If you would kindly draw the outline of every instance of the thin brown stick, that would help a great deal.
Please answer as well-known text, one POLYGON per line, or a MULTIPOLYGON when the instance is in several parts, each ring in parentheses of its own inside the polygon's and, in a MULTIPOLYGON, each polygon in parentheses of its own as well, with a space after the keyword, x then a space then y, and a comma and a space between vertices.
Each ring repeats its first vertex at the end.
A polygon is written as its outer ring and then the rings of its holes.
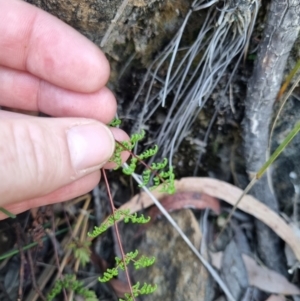
MULTIPOLYGON (((114 226, 116 231, 116 235, 122 258, 124 265, 125 272, 128 284, 130 288, 130 292, 133 299, 133 301, 135 301, 135 298, 133 293, 131 281, 129 275, 129 274, 125 260, 125 256, 119 232, 118 226, 116 222, 114 222, 114 226)), ((114 221, 115 219, 115 212, 116 208, 114 206, 112 197, 109 185, 107 178, 106 173, 104 169, 102 169, 102 172, 107 190, 108 195, 110 202, 112 213, 114 217, 114 221)))
POLYGON ((63 211, 66 223, 67 223, 69 230, 70 234, 71 232, 71 237, 73 237, 74 239, 73 231, 69 218, 69 217, 66 211, 66 204, 63 203, 62 206, 63 204, 63 211))
MULTIPOLYGON (((83 207, 78 218, 76 220, 76 224, 73 230, 73 234, 75 238, 76 237, 80 228, 82 222, 84 218, 85 214, 84 212, 86 212, 89 206, 91 199, 91 195, 89 194, 87 194, 82 197, 77 198, 75 201, 78 202, 84 200, 85 200, 84 206, 83 207)), ((56 278, 61 274, 64 268, 67 263, 67 261, 73 250, 65 248, 65 254, 63 260, 62 260, 60 268, 58 272, 58 276, 56 278)), ((70 241, 70 238, 69 240, 66 244, 67 246, 70 241)))
POLYGON ((23 292, 24 274, 24 270, 25 258, 22 246, 21 239, 21 228, 19 223, 16 223, 15 226, 17 241, 18 246, 20 255, 21 263, 20 261, 19 280, 18 295, 18 299, 16 300, 20 301, 22 300, 23 292))
MULTIPOLYGON (((30 248, 26 253, 27 253, 28 262, 29 262, 31 276, 32 284, 33 288, 34 288, 41 299, 41 300, 46 301, 46 299, 45 297, 39 288, 36 282, 34 270, 34 265, 31 253, 31 252, 30 248)), ((26 235, 23 235, 25 243, 28 244, 27 238, 26 235)))
MULTIPOLYGON (((51 212, 52 210, 51 219, 52 230, 51 232, 48 228, 46 231, 50 238, 51 239, 54 251, 55 260, 56 264, 58 270, 60 270, 60 263, 58 255, 57 246, 58 243, 57 242, 55 235, 56 228, 54 219, 54 215, 53 206, 51 206, 51 212)), ((66 301, 68 300, 67 298, 67 294, 65 288, 63 288, 63 292, 64 298, 66 301)), ((60 279, 63 280, 63 276, 61 275, 60 274, 60 279)))
MULTIPOLYGON (((40 275, 40 276, 37 282, 40 289, 43 290, 49 282, 53 275, 56 271, 55 260, 53 255, 49 262, 45 267, 45 268, 40 275)), ((27 297, 24 301, 37 301, 38 299, 38 294, 36 294, 32 289, 31 291, 27 297)), ((66 236, 62 239, 61 244, 61 245, 64 249, 69 240, 68 236, 66 236)), ((53 287, 53 284, 56 281, 53 282, 52 285, 48 285, 48 286, 53 287)))

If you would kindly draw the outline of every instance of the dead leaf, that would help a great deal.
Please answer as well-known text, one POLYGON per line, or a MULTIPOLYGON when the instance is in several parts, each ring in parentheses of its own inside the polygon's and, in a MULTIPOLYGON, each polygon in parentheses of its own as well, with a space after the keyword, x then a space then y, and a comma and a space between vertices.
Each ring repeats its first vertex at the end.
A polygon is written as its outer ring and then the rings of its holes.
POLYGON ((126 293, 130 293, 130 286, 126 283, 118 279, 111 279, 109 282, 109 283, 118 297, 124 298, 124 294, 126 293))
MULTIPOLYGON (((220 214, 220 204, 217 199, 206 194, 195 192, 178 192, 174 194, 164 197, 161 201, 161 203, 166 210, 170 212, 177 210, 189 208, 194 209, 204 209, 209 208, 213 210, 216 214, 220 214)), ((157 207, 153 207, 153 208, 149 214, 152 218, 160 215, 160 211, 157 207)))
MULTIPOLYGON (((263 291, 275 294, 288 295, 299 295, 300 291, 298 287, 290 282, 282 275, 278 273, 263 266, 258 265, 255 260, 246 254, 241 254, 247 271, 249 285, 253 286, 263 291)), ((218 252, 216 253, 210 253, 213 265, 218 269, 222 268, 221 267, 223 252, 218 252)))
POLYGON ((276 295, 273 294, 269 296, 267 300, 266 298, 266 301, 284 301, 286 300, 285 297, 277 295, 276 295))
POLYGON ((223 254, 223 252, 210 252, 211 262, 212 265, 219 270, 221 269, 222 260, 223 254))
POLYGON ((262 266, 258 265, 254 259, 244 254, 242 255, 247 271, 250 285, 254 286, 264 291, 276 294, 289 295, 299 295, 300 291, 297 286, 291 283, 282 275, 274 271, 262 266))
POLYGON ((221 268, 220 273, 224 281, 235 299, 236 300, 240 300, 245 290, 248 286, 248 273, 239 249, 233 239, 229 243, 226 247, 223 254, 221 268))
MULTIPOLYGON (((246 194, 238 205, 239 209, 252 215, 267 225, 282 239, 290 246, 298 260, 300 260, 300 239, 293 230, 279 215, 255 198, 246 194)), ((234 206, 239 197, 243 191, 235 186, 216 179, 208 178, 190 177, 192 178, 183 178, 179 181, 175 181, 176 192, 194 192, 203 193, 215 198, 221 199, 234 206)), ((136 212, 144 208, 147 208, 153 204, 153 202, 149 196, 144 191, 134 197, 119 209, 130 209, 131 213, 136 212)), ((166 193, 160 192, 161 188, 160 186, 151 193, 159 200, 161 200, 168 195, 166 193)))

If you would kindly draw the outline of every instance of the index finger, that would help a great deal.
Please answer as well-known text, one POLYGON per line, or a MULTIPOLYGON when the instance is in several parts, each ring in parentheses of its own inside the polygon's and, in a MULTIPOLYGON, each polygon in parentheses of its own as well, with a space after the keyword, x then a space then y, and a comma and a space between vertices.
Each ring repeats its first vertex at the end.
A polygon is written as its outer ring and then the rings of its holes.
POLYGON ((28 72, 53 84, 64 88, 79 92, 94 92, 100 89, 107 82, 109 75, 109 64, 104 54, 90 41, 75 30, 55 17, 31 5, 19 0, 0 0, 0 65, 28 72))

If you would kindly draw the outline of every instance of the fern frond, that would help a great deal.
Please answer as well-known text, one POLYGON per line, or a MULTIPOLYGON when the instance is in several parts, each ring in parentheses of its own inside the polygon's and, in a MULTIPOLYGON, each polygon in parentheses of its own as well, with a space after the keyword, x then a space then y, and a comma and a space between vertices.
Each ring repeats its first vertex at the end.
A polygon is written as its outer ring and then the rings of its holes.
POLYGON ((154 189, 159 186, 161 182, 159 177, 157 176, 156 175, 153 179, 153 187, 152 185, 151 189, 154 189))
POLYGON ((78 242, 80 241, 76 240, 72 242, 67 246, 74 252, 75 259, 79 259, 80 263, 83 267, 90 261, 91 250, 90 249, 91 241, 88 240, 83 242, 78 242))
POLYGON ((115 267, 111 269, 107 269, 104 273, 102 277, 99 277, 99 281, 102 282, 106 282, 117 276, 119 272, 119 269, 124 271, 125 267, 124 263, 125 261, 126 267, 130 262, 134 262, 134 265, 136 268, 147 267, 153 264, 155 260, 155 258, 149 258, 145 256, 143 256, 137 260, 135 262, 135 258, 139 255, 137 249, 136 251, 125 254, 123 259, 119 258, 120 257, 115 257, 116 266, 115 267))
POLYGON ((127 151, 131 152, 133 145, 128 141, 121 141, 123 142, 116 141, 115 145, 115 149, 113 154, 111 158, 110 157, 109 162, 114 162, 116 165, 117 166, 113 169, 115 170, 121 167, 122 163, 122 160, 121 155, 123 151, 127 151))
POLYGON ((155 260, 156 260, 155 257, 147 257, 143 255, 143 256, 138 259, 138 260, 134 262, 134 266, 136 270, 137 269, 148 267, 154 264, 155 260))
POLYGON ((172 166, 168 171, 161 171, 158 175, 153 178, 153 186, 152 186, 148 189, 152 190, 156 189, 159 185, 162 185, 161 192, 165 192, 169 194, 174 194, 176 190, 175 185, 175 177, 172 166))
POLYGON ((143 214, 141 214, 138 218, 137 213, 135 213, 130 215, 130 214, 125 217, 124 218, 124 222, 127 223, 130 221, 133 223, 144 224, 144 223, 148 223, 150 221, 150 217, 145 218, 143 214))
MULTIPOLYGON (((134 297, 138 297, 139 295, 143 295, 150 294, 156 291, 157 287, 157 285, 152 285, 145 283, 140 289, 140 284, 138 281, 136 284, 132 286, 132 289, 134 297)), ((119 299, 119 301, 133 301, 131 294, 127 293, 124 294, 125 299, 119 299)))
POLYGON ((151 170, 149 169, 147 169, 143 171, 142 175, 142 179, 143 183, 138 186, 141 187, 145 186, 149 183, 151 174, 151 170))
POLYGON ((149 284, 145 283, 144 284, 142 288, 141 288, 139 292, 140 292, 140 295, 149 294, 154 293, 152 292, 156 291, 157 287, 157 285, 153 285, 153 286, 149 284))
POLYGON ((131 157, 130 163, 129 163, 128 167, 123 167, 123 169, 122 170, 124 174, 128 175, 132 175, 135 171, 137 165, 138 159, 135 157, 131 157))
POLYGON ((158 151, 158 147, 156 144, 154 147, 149 149, 145 151, 139 155, 138 156, 140 160, 144 160, 155 155, 158 151))
POLYGON ((107 220, 102 223, 99 227, 97 226, 95 226, 92 233, 89 232, 88 235, 89 237, 94 238, 100 235, 104 232, 116 222, 114 221, 116 221, 120 220, 122 216, 127 216, 130 214, 130 210, 129 209, 127 210, 117 210, 111 215, 107 218, 107 220))
POLYGON ((110 157, 109 162, 114 162, 116 165, 117 166, 113 169, 118 169, 122 164, 122 160, 121 155, 122 151, 124 151, 123 147, 117 143, 115 145, 115 149, 113 154, 111 158, 110 157))
POLYGON ((113 278, 117 276, 118 276, 118 269, 116 268, 111 268, 113 269, 108 269, 104 272, 103 277, 100 277, 98 278, 99 282, 107 282, 111 280, 113 278))
POLYGON ((144 139, 145 135, 145 131, 143 130, 141 130, 141 133, 135 133, 131 135, 130 140, 131 143, 134 147, 136 143, 141 140, 144 139))
POLYGON ((89 232, 88 235, 89 237, 94 238, 100 235, 104 232, 109 228, 114 225, 115 222, 121 220, 119 219, 124 219, 124 222, 127 223, 130 221, 133 223, 138 223, 142 224, 146 223, 150 221, 150 216, 146 219, 143 215, 137 216, 137 213, 131 214, 129 209, 125 209, 127 210, 115 210, 113 215, 112 213, 100 226, 95 226, 92 233, 89 232))
POLYGON ((48 301, 52 301, 55 297, 61 293, 63 289, 67 289, 72 291, 76 294, 81 296, 86 300, 92 301, 96 301, 98 300, 96 294, 92 291, 91 291, 84 287, 84 284, 80 281, 76 280, 76 278, 72 275, 65 275, 63 279, 61 281, 60 279, 55 282, 54 286, 48 294, 46 300, 48 301))
POLYGON ((173 171, 173 167, 171 167, 168 172, 167 172, 163 174, 162 173, 162 177, 166 180, 164 180, 163 185, 161 192, 167 192, 169 194, 174 194, 176 192, 175 183, 175 176, 173 171))
POLYGON ((168 163, 168 159, 166 157, 165 159, 164 157, 163 162, 159 162, 157 163, 153 162, 151 165, 151 168, 154 170, 158 170, 162 169, 166 167, 168 163))
POLYGON ((127 151, 125 150, 131 151, 133 147, 134 147, 130 141, 121 141, 123 142, 118 142, 118 143, 120 146, 122 150, 123 151, 127 151))
POLYGON ((122 123, 120 119, 116 118, 114 118, 109 124, 110 127, 115 127, 121 124, 122 123))

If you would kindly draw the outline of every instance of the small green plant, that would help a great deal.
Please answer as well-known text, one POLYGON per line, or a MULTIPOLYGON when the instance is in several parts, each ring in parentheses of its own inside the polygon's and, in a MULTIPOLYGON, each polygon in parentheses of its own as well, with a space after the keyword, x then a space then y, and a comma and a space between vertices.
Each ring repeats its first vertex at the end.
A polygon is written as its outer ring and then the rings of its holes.
POLYGON ((96 295, 93 291, 86 289, 81 281, 76 280, 75 276, 71 275, 65 275, 63 278, 56 281, 54 286, 48 294, 46 299, 47 301, 51 301, 62 292, 63 289, 73 290, 75 294, 83 297, 85 301, 97 301, 98 299, 96 295))
MULTIPOLYGON (((137 213, 131 214, 129 210, 119 210, 115 208, 109 186, 105 170, 102 168, 102 173, 105 183, 111 207, 112 213, 100 226, 95 226, 92 232, 88 233, 90 239, 85 243, 72 242, 69 246, 73 251, 76 258, 79 259, 83 266, 90 261, 90 252, 89 248, 92 240, 106 231, 114 225, 116 231, 116 235, 121 254, 121 258, 115 257, 115 267, 107 269, 99 279, 100 282, 107 282, 118 275, 120 270, 125 271, 128 284, 130 288, 130 292, 124 294, 124 299, 119 299, 119 301, 134 301, 136 296, 154 293, 158 286, 145 283, 141 286, 139 282, 133 285, 131 283, 128 271, 128 265, 132 264, 135 269, 145 268, 151 266, 155 261, 155 257, 150 257, 142 256, 137 259, 138 251, 130 252, 125 254, 123 249, 117 224, 118 221, 122 220, 126 223, 135 223, 144 224, 150 221, 150 217, 138 216, 137 213)), ((115 169, 122 168, 124 174, 131 175, 135 172, 138 164, 144 165, 145 169, 142 174, 142 187, 151 184, 149 189, 154 189, 160 186, 162 191, 171 194, 175 192, 175 178, 172 166, 167 170, 168 161, 165 157, 162 162, 154 163, 149 165, 143 161, 157 154, 158 149, 157 145, 136 156, 132 151, 138 142, 144 138, 146 132, 142 131, 141 133, 132 135, 129 141, 116 141, 115 151, 110 161, 116 164, 115 169), (122 162, 121 153, 125 151, 129 152, 131 156, 130 161, 127 167, 122 166, 122 162)), ((52 299, 56 296, 64 289, 72 290, 76 293, 81 295, 89 301, 95 300, 95 294, 90 296, 86 297, 82 292, 86 292, 87 296, 89 291, 83 289, 82 283, 68 276, 61 280, 57 281, 54 287, 49 294, 47 301, 52 299), (71 283, 71 278, 74 284, 71 283)), ((109 126, 118 126, 122 122, 116 118, 109 126)))
POLYGON ((133 262, 135 269, 139 269, 143 267, 148 267, 152 265, 155 261, 154 257, 150 258, 145 256, 143 256, 138 259, 136 259, 137 255, 138 255, 138 251, 137 250, 134 252, 132 252, 125 254, 124 258, 122 259, 118 257, 115 258, 116 263, 116 267, 107 270, 103 275, 103 277, 100 277, 99 280, 101 282, 106 282, 110 280, 114 277, 118 275, 119 271, 119 269, 124 271, 125 269, 125 265, 127 265, 131 262, 133 262))
MULTIPOLYGON (((145 137, 145 132, 143 129, 140 133, 136 133, 130 136, 130 141, 124 141, 122 142, 116 141, 116 145, 114 154, 110 160, 110 162, 114 162, 116 165, 115 169, 121 168, 122 164, 121 153, 124 151, 128 151, 131 156, 129 163, 127 167, 122 167, 123 173, 127 175, 132 175, 136 170, 138 163, 144 165, 145 169, 142 174, 142 185, 138 185, 141 187, 146 186, 150 183, 151 176, 153 176, 151 189, 156 189, 159 185, 163 185, 161 191, 171 194, 175 193, 175 187, 174 183, 175 177, 172 166, 169 167, 169 170, 166 170, 168 163, 167 158, 164 158, 162 162, 155 163, 155 162, 150 165, 148 165, 143 161, 155 155, 158 151, 158 146, 156 145, 152 148, 149 149, 138 155, 134 154, 132 151, 136 144, 145 137)), ((118 119, 115 119, 110 125, 118 125, 122 122, 118 119)))
MULTIPOLYGON (((108 269, 104 272, 103 277, 99 277, 99 281, 106 282, 117 276, 120 270, 125 271, 127 279, 130 289, 130 293, 123 294, 125 299, 119 299, 119 301, 134 301, 136 296, 153 293, 157 289, 157 285, 152 285, 145 283, 141 288, 139 282, 134 285, 131 284, 127 267, 132 262, 135 269, 145 268, 152 265, 155 261, 154 257, 150 258, 143 255, 137 260, 138 251, 132 252, 125 254, 121 243, 117 222, 122 219, 126 223, 130 222, 143 224, 149 222, 150 217, 146 218, 142 215, 139 216, 135 213, 130 215, 130 210, 117 210, 114 206, 105 171, 102 170, 112 210, 112 215, 107 218, 99 227, 94 227, 93 233, 88 233, 89 237, 93 238, 100 235, 113 225, 115 226, 116 234, 122 258, 116 257, 116 264, 114 268, 108 269)), ((110 161, 116 164, 115 170, 122 167, 123 174, 132 175, 136 170, 138 164, 144 165, 145 170, 142 174, 142 183, 141 187, 148 185, 153 175, 153 182, 150 188, 154 189, 161 185, 163 191, 171 194, 175 192, 175 186, 174 182, 175 178, 172 167, 165 171, 169 161, 165 158, 162 162, 157 163, 153 163, 150 165, 146 164, 144 160, 153 156, 157 153, 158 149, 157 145, 150 149, 149 149, 138 155, 134 154, 132 151, 136 144, 145 137, 145 132, 143 132, 131 135, 130 141, 116 142, 115 152, 110 161), (124 151, 129 152, 131 156, 130 161, 127 167, 122 166, 122 162, 121 153, 124 151)), ((116 119, 109 125, 114 126, 121 124, 120 119, 116 119)))
POLYGON ((84 268, 89 261, 90 263, 91 249, 90 251, 91 241, 89 240, 83 242, 79 242, 76 240, 72 242, 67 246, 73 251, 73 252, 76 259, 79 259, 80 263, 84 268))
MULTIPOLYGON (((122 254, 122 258, 115 257, 116 264, 114 268, 108 268, 104 273, 102 277, 98 277, 100 282, 107 282, 118 275, 120 270, 125 271, 127 276, 127 278, 131 291, 130 293, 125 293, 124 296, 125 299, 119 299, 119 301, 134 301, 136 296, 153 293, 157 287, 156 285, 144 284, 140 289, 140 284, 139 282, 134 285, 131 285, 129 277, 127 267, 132 262, 135 269, 145 268, 151 266, 155 261, 155 257, 142 256, 137 259, 138 251, 131 252, 124 254, 123 248, 121 244, 119 244, 120 249, 122 254)), ((144 224, 150 221, 150 217, 146 218, 142 215, 138 217, 136 213, 134 214, 130 214, 130 210, 114 210, 112 215, 111 215, 98 227, 94 227, 93 233, 88 233, 88 237, 94 238, 100 235, 113 225, 116 227, 116 231, 119 243, 119 235, 116 222, 123 218, 125 223, 131 222, 144 224)))
POLYGON ((106 231, 109 228, 115 224, 115 222, 121 220, 119 219, 124 219, 124 222, 127 223, 130 221, 133 223, 138 223, 142 224, 146 223, 150 221, 150 217, 146 218, 142 215, 139 218, 136 213, 132 214, 130 214, 130 210, 126 210, 116 210, 114 211, 114 215, 110 215, 99 227, 95 226, 93 232, 88 234, 89 237, 94 238, 106 231))
MULTIPOLYGON (((144 295, 153 293, 157 288, 157 285, 153 286, 146 283, 140 288, 140 284, 138 281, 136 284, 132 286, 132 289, 134 297, 136 297, 140 295, 144 295)), ((126 293, 125 294, 125 299, 119 299, 119 301, 134 301, 134 300, 130 294, 126 293)))
POLYGON ((103 176, 105 181, 108 194, 112 211, 112 213, 99 227, 95 226, 93 232, 87 234, 92 239, 100 235, 104 232, 110 227, 114 225, 119 246, 122 257, 115 257, 116 265, 114 268, 108 269, 104 272, 103 277, 98 278, 100 282, 106 282, 119 275, 119 270, 125 271, 128 284, 130 288, 130 293, 123 294, 125 299, 119 299, 119 301, 134 301, 137 296, 144 294, 149 294, 157 290, 155 285, 144 284, 140 290, 139 287, 139 283, 132 285, 130 279, 128 269, 128 265, 132 262, 135 269, 145 268, 151 266, 155 261, 154 257, 150 258, 145 256, 142 256, 137 260, 138 251, 132 252, 125 254, 122 246, 119 232, 118 227, 116 222, 123 218, 125 223, 131 222, 144 224, 150 221, 150 217, 146 218, 142 215, 139 216, 135 213, 130 215, 130 210, 117 210, 114 206, 105 171, 102 169, 103 176))

